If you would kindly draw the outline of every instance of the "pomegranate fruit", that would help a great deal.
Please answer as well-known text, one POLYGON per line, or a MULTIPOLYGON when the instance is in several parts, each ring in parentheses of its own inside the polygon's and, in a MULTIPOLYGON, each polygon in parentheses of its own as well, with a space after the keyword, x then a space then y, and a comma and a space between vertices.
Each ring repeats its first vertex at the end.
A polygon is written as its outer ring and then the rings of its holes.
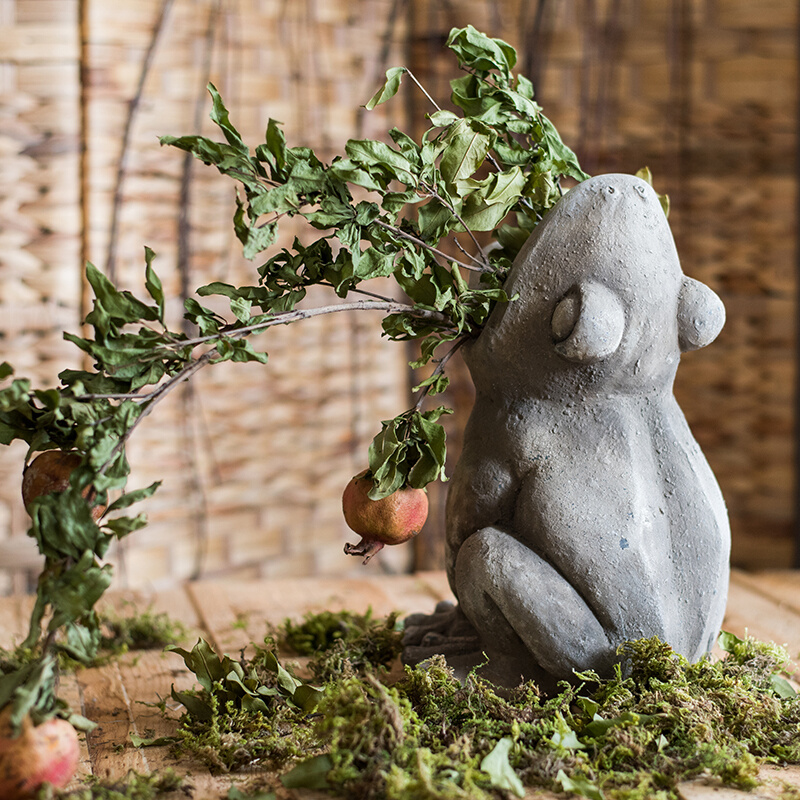
POLYGON ((367 495, 374 485, 371 478, 365 470, 351 479, 344 491, 342 499, 343 512, 347 525, 363 538, 357 545, 346 544, 344 550, 345 554, 363 557, 364 565, 386 545, 396 545, 407 541, 418 534, 427 518, 428 510, 428 496, 423 489, 405 487, 380 500, 372 500, 367 495))
MULTIPOLYGON (((62 492, 68 488, 71 473, 81 464, 81 457, 78 453, 73 451, 49 450, 42 453, 33 460, 25 469, 23 473, 22 488, 23 501, 27 510, 33 500, 41 496, 55 492, 62 492)), ((99 519, 105 511, 106 505, 98 505, 90 509, 94 520, 99 519)), ((94 491, 89 486, 81 493, 90 503, 94 496, 94 491)))
POLYGON ((9 707, 0 718, 0 796, 5 800, 22 800, 33 797, 43 784, 49 783, 58 788, 63 788, 74 776, 80 760, 80 747, 77 734, 73 726, 64 719, 53 718, 35 727, 28 716, 23 719, 21 733, 12 739, 9 721, 10 711, 9 707))

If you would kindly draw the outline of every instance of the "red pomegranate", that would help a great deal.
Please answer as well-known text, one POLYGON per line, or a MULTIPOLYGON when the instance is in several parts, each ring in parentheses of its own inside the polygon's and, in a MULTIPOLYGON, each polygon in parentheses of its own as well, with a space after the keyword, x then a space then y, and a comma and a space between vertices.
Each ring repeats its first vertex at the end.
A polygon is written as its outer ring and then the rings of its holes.
POLYGON ((364 565, 386 545, 396 545, 407 541, 418 534, 427 518, 428 510, 428 498, 425 490, 405 487, 380 500, 372 500, 367 496, 373 485, 372 479, 366 470, 351 479, 343 493, 342 503, 345 520, 349 527, 363 538, 357 545, 346 544, 343 551, 347 554, 362 557, 364 565))
MULTIPOLYGON (((25 469, 23 473, 22 490, 23 501, 27 510, 35 498, 54 492, 62 492, 68 488, 71 473, 81 464, 81 456, 75 451, 50 450, 42 453, 33 460, 25 469)), ((105 511, 106 506, 102 505, 92 507, 92 517, 96 520, 100 518, 105 511)), ((84 497, 91 501, 93 494, 91 487, 87 487, 82 493, 84 497)))
POLYGON ((52 718, 35 727, 28 716, 23 719, 21 733, 12 739, 9 721, 10 711, 9 706, 0 717, 0 796, 5 800, 22 800, 33 797, 43 784, 50 783, 56 788, 64 788, 74 776, 80 760, 80 747, 77 734, 73 726, 64 719, 52 718))

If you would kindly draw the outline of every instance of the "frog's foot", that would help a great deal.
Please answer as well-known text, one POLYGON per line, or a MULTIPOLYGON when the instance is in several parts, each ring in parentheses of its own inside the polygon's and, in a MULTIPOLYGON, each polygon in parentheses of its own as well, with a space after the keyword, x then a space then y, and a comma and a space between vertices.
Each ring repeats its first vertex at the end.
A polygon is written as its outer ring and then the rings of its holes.
POLYGON ((433 614, 414 614, 405 619, 405 633, 403 639, 404 650, 402 656, 403 663, 412 666, 438 655, 445 656, 450 664, 463 661, 471 667, 486 660, 481 650, 479 636, 460 608, 447 601, 438 603, 433 614))
POLYGON ((477 633, 459 607, 448 601, 440 601, 436 606, 433 614, 425 614, 419 613, 408 616, 404 621, 404 633, 403 642, 405 646, 433 645, 439 642, 450 639, 473 638, 477 641, 477 633))

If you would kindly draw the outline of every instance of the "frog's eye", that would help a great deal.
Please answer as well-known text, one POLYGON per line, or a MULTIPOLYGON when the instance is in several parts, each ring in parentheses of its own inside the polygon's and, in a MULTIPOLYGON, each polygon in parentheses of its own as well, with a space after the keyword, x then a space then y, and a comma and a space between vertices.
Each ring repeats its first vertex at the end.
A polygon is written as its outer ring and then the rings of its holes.
POLYGON ((553 313, 551 320, 551 327, 553 338, 555 342, 560 342, 566 339, 572 331, 577 323, 581 305, 580 299, 576 292, 565 295, 557 305, 553 313))
POLYGON ((625 328, 625 312, 618 295, 600 283, 588 282, 573 286, 555 306, 550 320, 555 352, 567 360, 587 364, 606 358, 615 352, 620 345, 625 328))

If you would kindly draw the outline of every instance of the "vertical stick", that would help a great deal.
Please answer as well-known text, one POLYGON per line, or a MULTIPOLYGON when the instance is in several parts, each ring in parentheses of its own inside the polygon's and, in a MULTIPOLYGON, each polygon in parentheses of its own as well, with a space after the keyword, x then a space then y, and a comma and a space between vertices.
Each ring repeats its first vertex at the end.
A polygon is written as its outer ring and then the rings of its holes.
POLYGON ((122 200, 122 192, 126 171, 133 126, 144 90, 145 83, 151 68, 159 39, 164 28, 167 17, 174 0, 164 0, 143 60, 136 92, 129 102, 129 108, 123 133, 120 155, 117 168, 110 226, 106 266, 106 274, 113 283, 116 279, 116 247, 118 234, 119 216, 122 200))

